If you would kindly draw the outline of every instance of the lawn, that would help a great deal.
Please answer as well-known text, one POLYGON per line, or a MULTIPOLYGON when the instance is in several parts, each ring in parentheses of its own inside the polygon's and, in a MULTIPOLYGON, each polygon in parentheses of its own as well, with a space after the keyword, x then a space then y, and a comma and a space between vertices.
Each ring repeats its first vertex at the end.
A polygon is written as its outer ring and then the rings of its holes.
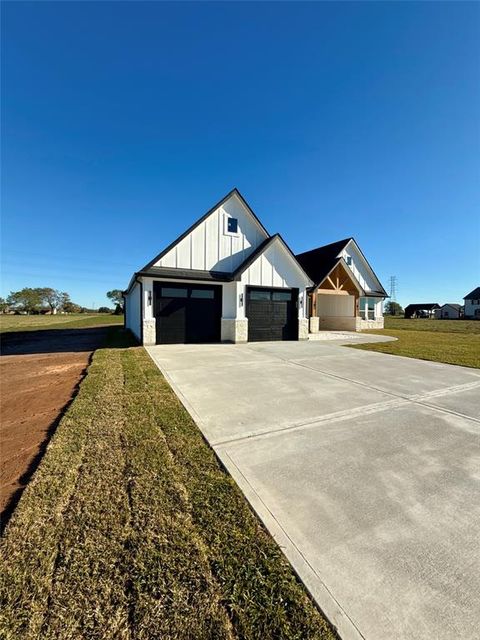
POLYGON ((471 367, 480 368, 480 321, 409 319, 391 317, 385 316, 385 330, 373 330, 368 333, 389 335, 398 339, 394 342, 358 345, 352 347, 373 351, 471 367))
POLYGON ((0 314, 0 333, 12 332, 33 331, 45 329, 64 329, 83 328, 103 325, 118 324, 123 324, 123 315, 103 314, 95 314, 41 315, 18 315, 0 314))
POLYGON ((124 330, 112 328, 109 347, 97 351, 75 400, 63 418, 31 483, 26 489, 6 529, 1 545, 0 596, 0 637, 7 639, 56 639, 79 638, 229 640, 333 639, 337 636, 310 599, 273 539, 264 529, 230 476, 225 472, 190 417, 142 347, 126 347, 124 330))

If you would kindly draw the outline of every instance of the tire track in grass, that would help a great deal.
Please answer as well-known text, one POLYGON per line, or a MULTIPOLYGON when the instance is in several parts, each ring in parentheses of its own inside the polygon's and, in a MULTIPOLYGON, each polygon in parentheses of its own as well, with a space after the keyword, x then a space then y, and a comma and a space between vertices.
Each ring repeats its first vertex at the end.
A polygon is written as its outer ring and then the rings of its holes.
POLYGON ((195 640, 230 639, 234 637, 228 617, 221 603, 218 588, 212 577, 202 544, 192 523, 188 498, 184 485, 178 481, 178 474, 163 435, 157 426, 149 388, 142 367, 144 361, 138 358, 144 350, 134 349, 123 353, 126 385, 125 399, 127 458, 131 476, 132 536, 129 545, 131 556, 131 591, 133 599, 133 618, 136 639, 143 640, 154 638, 195 640))
POLYGON ((0 572, 0 634, 7 640, 38 638, 46 614, 51 593, 51 581, 58 559, 58 550, 64 527, 64 514, 75 490, 83 460, 87 435, 95 417, 94 407, 90 399, 95 397, 98 386, 97 382, 102 373, 93 362, 86 378, 82 381, 77 398, 61 421, 48 446, 42 462, 22 496, 21 503, 14 513, 5 531, 1 546, 0 560, 2 568, 0 572))
POLYGON ((64 530, 59 550, 59 559, 54 576, 48 614, 41 632, 41 638, 130 639, 128 600, 124 585, 128 569, 125 554, 125 542, 129 535, 130 514, 125 481, 125 462, 122 440, 125 423, 123 412, 124 383, 120 351, 112 349, 97 355, 97 364, 103 371, 94 405, 95 419, 91 422, 84 453, 84 462, 76 489, 65 515, 64 530))

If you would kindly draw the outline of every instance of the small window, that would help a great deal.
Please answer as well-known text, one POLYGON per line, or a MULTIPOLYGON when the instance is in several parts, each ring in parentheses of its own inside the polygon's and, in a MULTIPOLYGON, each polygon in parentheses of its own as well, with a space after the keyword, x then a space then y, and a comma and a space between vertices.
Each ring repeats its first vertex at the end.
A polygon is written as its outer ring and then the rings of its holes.
POLYGON ((249 296, 250 300, 271 300, 271 291, 267 290, 252 290, 254 291, 250 291, 249 296))
POLYGON ((213 299, 214 297, 214 291, 211 289, 192 289, 191 292, 190 297, 192 298, 213 299))
POLYGON ((346 259, 346 264, 348 265, 352 265, 352 260, 351 256, 347 256, 346 259))
POLYGON ((183 298, 187 298, 188 294, 188 289, 186 288, 174 287, 176 288, 170 287, 161 287, 161 297, 183 298))
POLYGON ((291 291, 275 291, 272 293, 272 297, 273 301, 291 301, 292 297, 292 295, 291 291))
POLYGON ((229 233, 236 234, 238 231, 238 219, 230 217, 227 220, 227 232, 229 233))

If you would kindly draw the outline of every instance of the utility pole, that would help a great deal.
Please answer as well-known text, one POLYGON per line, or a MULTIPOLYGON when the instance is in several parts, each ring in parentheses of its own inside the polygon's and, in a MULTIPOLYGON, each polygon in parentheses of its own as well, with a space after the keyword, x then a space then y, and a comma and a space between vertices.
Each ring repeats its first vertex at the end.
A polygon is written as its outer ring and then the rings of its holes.
POLYGON ((396 302, 397 288, 397 278, 395 275, 391 275, 393 276, 390 276, 390 301, 396 302))

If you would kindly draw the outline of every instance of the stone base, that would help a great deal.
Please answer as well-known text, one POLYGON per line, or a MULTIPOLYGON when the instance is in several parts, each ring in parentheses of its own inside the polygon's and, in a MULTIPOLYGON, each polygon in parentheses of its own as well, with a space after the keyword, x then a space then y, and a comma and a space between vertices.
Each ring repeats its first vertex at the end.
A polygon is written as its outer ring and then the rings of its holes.
POLYGON ((221 342, 240 343, 244 343, 248 341, 248 319, 235 319, 221 318, 221 342))
MULTIPOLYGON (((384 319, 383 317, 372 320, 364 320, 360 317, 338 316, 328 316, 318 318, 319 322, 319 330, 344 331, 360 331, 370 329, 383 329, 384 325, 384 319)), ((313 333, 317 332, 311 329, 309 330, 313 333)), ((310 318, 311 322, 314 318, 310 318)))
POLYGON ((319 330, 319 319, 318 317, 312 316, 309 320, 309 329, 310 333, 317 333, 319 330))
POLYGON ((144 319, 143 322, 143 345, 156 345, 156 319, 144 319))
POLYGON ((384 318, 382 317, 372 320, 373 319, 368 320, 364 320, 360 318, 356 318, 359 322, 357 324, 358 328, 357 329, 358 331, 370 329, 384 329, 384 318))
POLYGON ((306 318, 300 318, 298 321, 298 340, 308 340, 309 334, 309 320, 306 318))

